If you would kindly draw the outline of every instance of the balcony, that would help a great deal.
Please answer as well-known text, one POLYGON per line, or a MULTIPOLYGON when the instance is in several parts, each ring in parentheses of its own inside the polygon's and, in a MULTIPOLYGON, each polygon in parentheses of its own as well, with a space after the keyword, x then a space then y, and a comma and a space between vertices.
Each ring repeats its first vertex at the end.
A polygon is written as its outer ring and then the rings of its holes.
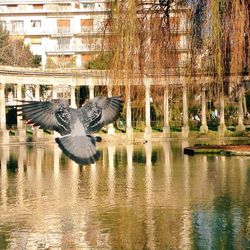
POLYGON ((48 35, 52 34, 52 31, 48 30, 49 29, 39 28, 33 28, 27 29, 23 28, 15 29, 17 28, 13 29, 9 29, 7 26, 7 29, 10 33, 10 35, 21 35, 25 36, 26 35, 30 36, 35 35, 39 35, 41 36, 48 35))
POLYGON ((57 30, 57 34, 61 35, 66 34, 68 34, 72 33, 70 27, 58 27, 57 30))
POLYGON ((7 1, 1 0, 0 3, 0 13, 11 14, 20 14, 31 13, 42 13, 75 12, 100 12, 109 11, 105 2, 101 2, 97 3, 89 1, 89 2, 84 1, 84 3, 76 4, 75 3, 75 2, 70 1, 66 1, 63 3, 58 3, 53 0, 47 0, 42 1, 42 4, 41 3, 41 1, 27 1, 26 3, 20 4, 20 1, 7 1), (34 5, 38 5, 42 5, 42 7, 43 8, 34 8, 34 5))
POLYGON ((76 53, 85 52, 92 52, 101 51, 102 49, 102 45, 100 44, 82 44, 78 45, 64 44, 59 44, 61 45, 57 45, 51 46, 46 48, 46 52, 50 54, 68 54, 68 55, 76 53))
POLYGON ((81 26, 81 33, 89 33, 93 32, 93 26, 81 26))

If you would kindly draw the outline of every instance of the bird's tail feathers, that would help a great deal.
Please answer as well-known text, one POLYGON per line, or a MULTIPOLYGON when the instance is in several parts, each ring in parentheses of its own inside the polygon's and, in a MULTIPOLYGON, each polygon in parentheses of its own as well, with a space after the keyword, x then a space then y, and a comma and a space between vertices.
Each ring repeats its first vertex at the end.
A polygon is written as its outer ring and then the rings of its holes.
POLYGON ((96 142, 97 141, 95 137, 91 136, 80 136, 64 135, 66 136, 55 138, 55 139, 57 143, 65 155, 66 155, 77 163, 80 164, 92 164, 97 160, 99 159, 100 155, 99 151, 97 151, 95 146, 96 142))

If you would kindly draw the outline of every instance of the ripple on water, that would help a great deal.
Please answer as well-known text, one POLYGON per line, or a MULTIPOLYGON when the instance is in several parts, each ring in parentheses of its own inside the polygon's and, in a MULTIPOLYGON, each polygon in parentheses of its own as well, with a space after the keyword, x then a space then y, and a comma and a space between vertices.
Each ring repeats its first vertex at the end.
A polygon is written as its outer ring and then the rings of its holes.
POLYGON ((43 146, 30 148, 9 147, 9 156, 1 154, 0 191, 0 249, 17 249, 21 247, 29 249, 63 248, 68 249, 168 249, 247 249, 249 242, 249 213, 250 163, 248 158, 198 155, 193 157, 183 156, 182 149, 185 145, 181 141, 173 142, 153 143, 149 145, 137 144, 132 147, 112 145, 112 151, 108 146, 103 146, 101 159, 94 165, 90 166, 80 167, 65 157, 54 153, 55 148, 43 146))

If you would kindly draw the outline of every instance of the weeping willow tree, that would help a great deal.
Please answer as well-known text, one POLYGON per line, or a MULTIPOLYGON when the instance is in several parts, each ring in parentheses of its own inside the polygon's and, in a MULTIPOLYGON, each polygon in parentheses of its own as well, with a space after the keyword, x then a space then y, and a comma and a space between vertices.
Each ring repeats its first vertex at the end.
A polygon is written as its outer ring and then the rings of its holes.
POLYGON ((236 76, 236 79, 234 83, 235 89, 238 97, 238 101, 239 105, 238 106, 239 111, 238 122, 238 126, 235 128, 240 131, 245 129, 243 122, 244 115, 247 111, 246 105, 242 105, 246 103, 244 97, 245 93, 244 84, 244 76, 249 74, 249 59, 248 55, 249 45, 249 32, 250 28, 249 17, 249 9, 248 1, 233 0, 231 4, 231 28, 229 34, 230 34, 231 42, 230 53, 231 51, 230 66, 230 71, 232 75, 236 76))
MULTIPOLYGON (((184 1, 167 0, 163 1, 158 1, 129 0, 125 1, 112 1, 112 6, 108 24, 109 24, 112 35, 106 37, 109 46, 108 50, 111 55, 109 65, 109 75, 114 83, 119 82, 119 86, 123 82, 123 87, 113 87, 113 93, 118 94, 125 89, 126 96, 130 90, 132 102, 137 111, 136 120, 144 120, 144 106, 145 91, 143 83, 146 75, 154 75, 162 76, 174 71, 178 73, 179 60, 179 56, 176 52, 180 42, 179 38, 177 34, 180 25, 179 6, 182 6, 184 1)), ((162 113, 162 106, 163 98, 163 91, 164 86, 154 86, 151 90, 151 95, 157 108, 159 114, 162 113)))
POLYGON ((211 49, 213 66, 214 72, 214 76, 219 97, 220 103, 220 121, 221 131, 225 130, 224 109, 224 85, 226 68, 224 67, 225 57, 226 42, 227 40, 225 36, 227 35, 226 28, 226 15, 227 11, 226 10, 228 7, 225 0, 210 0, 209 5, 211 13, 210 12, 211 34, 211 49))
POLYGON ((231 4, 231 20, 229 34, 231 41, 231 46, 230 48, 231 52, 230 69, 231 73, 240 77, 240 78, 245 75, 249 73, 249 68, 248 70, 249 64, 248 54, 249 46, 249 31, 250 29, 249 18, 248 1, 238 0, 234 0, 231 4))
POLYGON ((221 0, 210 0, 211 18, 211 48, 215 79, 217 84, 217 88, 220 102, 220 124, 222 131, 225 127, 224 112, 224 96, 230 94, 230 88, 238 85, 242 80, 242 76, 246 74, 247 58, 247 42, 246 37, 249 32, 249 28, 248 5, 247 1, 241 0, 233 0, 229 1, 221 0), (232 80, 236 78, 239 80, 232 80))
MULTIPOLYGON (((105 54, 108 50, 108 62, 109 76, 114 84, 119 82, 119 87, 112 87, 113 94, 123 94, 124 89, 126 94, 130 91, 133 104, 139 111, 136 119, 144 121, 144 104, 145 92, 143 83, 145 75, 165 76, 165 85, 151 87, 151 95, 158 106, 159 113, 163 114, 162 109, 163 88, 167 85, 169 72, 179 75, 189 73, 194 75, 198 72, 202 74, 209 74, 213 76, 215 82, 210 85, 210 91, 216 103, 219 99, 221 115, 220 123, 224 128, 224 99, 229 93, 230 80, 232 75, 241 75, 248 74, 249 57, 247 56, 249 48, 249 20, 247 0, 190 0, 186 1, 170 0, 156 0, 152 1, 134 0, 119 1, 111 1, 111 12, 107 24, 107 29, 111 31, 109 35, 105 36, 105 40, 108 44, 105 48, 105 54), (184 68, 180 68, 182 57, 178 51, 181 41, 178 32, 182 22, 191 22, 191 34, 190 38, 191 48, 191 63, 184 68), (190 21, 183 16, 189 17, 189 13, 192 13, 190 21)), ((170 92, 174 94, 170 98, 171 103, 181 99, 181 91, 172 88, 170 92)), ((189 60, 189 54, 186 59, 189 60)))
POLYGON ((248 4, 246 0, 199 0, 197 1, 192 1, 192 7, 193 12, 192 21, 192 35, 191 39, 192 47, 192 70, 198 70, 203 73, 210 73, 214 78, 214 84, 210 84, 210 92, 212 92, 215 100, 219 100, 220 106, 220 124, 222 129, 225 128, 224 111, 224 99, 229 97, 230 89, 234 88, 237 89, 237 85, 242 81, 242 77, 248 73, 248 67, 249 63, 248 58, 249 25, 248 4), (231 81, 236 77, 238 80, 231 81))

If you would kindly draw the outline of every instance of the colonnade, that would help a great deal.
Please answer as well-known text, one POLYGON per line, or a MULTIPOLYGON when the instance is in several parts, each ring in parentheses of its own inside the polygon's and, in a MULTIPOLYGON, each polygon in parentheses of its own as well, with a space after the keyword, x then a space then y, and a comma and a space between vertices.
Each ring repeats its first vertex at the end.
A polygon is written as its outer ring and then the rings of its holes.
MULTIPOLYGON (((144 81, 145 97, 145 122, 144 139, 150 139, 152 135, 151 119, 150 112, 151 90, 154 86, 151 81, 148 79, 144 81)), ((0 83, 0 124, 1 138, 3 142, 7 142, 9 133, 6 128, 6 104, 5 83, 0 83)), ((188 137, 189 133, 189 119, 188 108, 187 85, 182 83, 182 102, 183 106, 182 115, 182 137, 188 137)), ((131 103, 131 87, 130 84, 127 88, 127 93, 125 102, 126 110, 126 134, 129 139, 133 138, 132 116, 131 103)), ((169 85, 164 85, 164 117, 163 136, 168 137, 170 136, 169 110, 169 85)), ((204 133, 208 131, 206 111, 206 86, 204 83, 201 87, 201 122, 200 131, 204 133)), ((243 97, 243 87, 239 90, 238 126, 236 127, 237 131, 242 131, 246 129, 243 123, 243 117, 244 117, 242 101, 243 97)), ((224 100, 222 96, 220 99, 220 113, 219 132, 224 133, 226 129, 224 113, 224 100)), ((26 138, 26 129, 23 122, 19 116, 17 119, 17 134, 20 141, 25 140, 26 138)), ((76 85, 67 85, 70 89, 70 103, 71 107, 76 108, 76 85)), ((22 87, 28 88, 29 85, 21 84, 17 83, 15 96, 17 100, 21 100, 25 98, 22 93, 22 87)), ((35 87, 33 100, 40 100, 40 84, 33 85, 35 87)), ((51 98, 58 98, 57 89, 60 85, 52 85, 51 98)), ((93 84, 88 85, 89 89, 89 97, 91 100, 94 96, 94 89, 97 85, 93 84)), ((110 124, 107 131, 109 135, 115 135, 115 130, 113 124, 110 124)), ((35 127, 34 131, 34 135, 38 138, 42 136, 43 132, 35 127)), ((106 83, 108 96, 112 96, 112 84, 106 83)))

